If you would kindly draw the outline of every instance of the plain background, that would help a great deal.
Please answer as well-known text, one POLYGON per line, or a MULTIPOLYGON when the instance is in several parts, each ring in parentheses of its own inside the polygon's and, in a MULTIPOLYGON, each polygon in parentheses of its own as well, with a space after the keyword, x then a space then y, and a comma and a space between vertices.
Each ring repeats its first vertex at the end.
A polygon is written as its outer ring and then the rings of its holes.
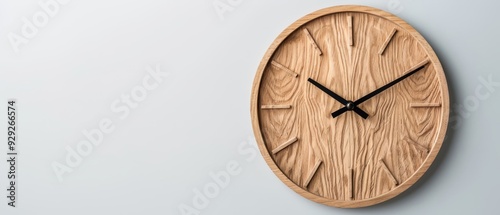
MULTIPOLYGON (((230 177, 230 183, 209 199, 209 203, 196 209, 201 214, 225 215, 236 214, 385 214, 497 214, 500 186, 500 88, 496 86, 487 98, 477 99, 476 89, 482 85, 479 79, 491 77, 494 81, 500 81, 499 61, 500 53, 499 1, 368 0, 362 1, 305 1, 195 0, 189 1, 141 0, 73 0, 62 6, 49 22, 15 52, 8 38, 11 33, 22 35, 23 17, 30 19, 42 9, 38 4, 49 0, 15 1, 1 0, 0 8, 0 109, 6 110, 6 99, 14 98, 18 100, 19 120, 18 200, 16 209, 8 208, 6 198, 7 162, 0 162, 0 214, 181 214, 178 208, 183 205, 192 207, 196 192, 214 184, 210 175, 224 170, 228 164, 239 164, 238 173, 230 177), (430 170, 417 184, 393 200, 372 207, 357 209, 338 209, 315 203, 301 197, 283 184, 271 171, 255 148, 249 111, 250 91, 256 69, 267 48, 281 31, 294 21, 309 13, 322 8, 341 4, 360 4, 376 7, 396 14, 417 29, 434 48, 444 66, 449 84, 453 108, 462 108, 462 113, 452 115, 460 124, 450 128, 444 147, 430 170), (100 119, 111 119, 115 129, 70 173, 60 183, 52 167, 53 162, 65 163, 66 147, 75 148, 85 137, 82 132, 97 128, 100 119), (157 88, 147 92, 147 97, 123 119, 109 107, 124 94, 130 94, 148 74, 146 67, 158 65, 170 75, 157 88), (218 2, 230 6, 231 10, 219 15, 212 5, 218 2)), ((6 112, 1 111, 0 118, 0 140, 6 140, 6 112)), ((0 160, 4 160, 7 146, 6 141, 0 141, 0 160)))

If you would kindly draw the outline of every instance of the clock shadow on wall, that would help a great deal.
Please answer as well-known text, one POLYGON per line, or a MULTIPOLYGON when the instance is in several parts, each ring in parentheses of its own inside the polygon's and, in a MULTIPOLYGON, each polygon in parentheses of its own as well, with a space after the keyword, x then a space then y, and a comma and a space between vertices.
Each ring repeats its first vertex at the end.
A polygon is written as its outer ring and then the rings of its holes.
POLYGON ((448 84, 443 67, 436 54, 429 44, 416 30, 396 16, 375 8, 352 5, 327 8, 309 14, 295 22, 278 36, 266 53, 259 67, 253 86, 251 108, 253 129, 261 152, 267 163, 280 180, 303 197, 326 205, 344 208, 375 207, 386 207, 389 203, 372 206, 385 201, 397 202, 409 195, 431 178, 448 152, 451 144, 454 130, 448 128, 450 101, 454 101, 453 84, 448 84))

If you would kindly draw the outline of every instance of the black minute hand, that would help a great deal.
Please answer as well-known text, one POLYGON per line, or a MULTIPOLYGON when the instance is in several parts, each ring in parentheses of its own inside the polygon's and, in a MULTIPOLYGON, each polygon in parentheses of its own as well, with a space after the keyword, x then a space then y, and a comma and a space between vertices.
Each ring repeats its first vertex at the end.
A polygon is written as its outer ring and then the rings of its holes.
MULTIPOLYGON (((384 91, 389 88, 405 79, 414 74, 423 68, 429 63, 429 62, 428 58, 413 67, 404 75, 397 79, 387 84, 372 92, 353 102, 355 106, 356 106, 366 101, 384 91)), ((344 107, 332 113, 332 117, 336 117, 347 111, 347 108, 344 107)))

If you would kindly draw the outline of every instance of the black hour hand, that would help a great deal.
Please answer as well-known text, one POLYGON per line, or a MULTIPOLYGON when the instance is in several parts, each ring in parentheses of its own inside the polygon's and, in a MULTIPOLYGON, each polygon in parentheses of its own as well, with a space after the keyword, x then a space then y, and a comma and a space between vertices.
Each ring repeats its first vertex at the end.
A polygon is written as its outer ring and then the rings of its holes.
POLYGON ((321 90, 339 102, 345 106, 345 107, 341 108, 346 110, 344 111, 349 111, 351 110, 355 112, 363 118, 366 119, 369 115, 358 107, 356 106, 354 102, 345 100, 345 99, 335 93, 317 82, 314 80, 310 78, 308 78, 308 81, 321 90))

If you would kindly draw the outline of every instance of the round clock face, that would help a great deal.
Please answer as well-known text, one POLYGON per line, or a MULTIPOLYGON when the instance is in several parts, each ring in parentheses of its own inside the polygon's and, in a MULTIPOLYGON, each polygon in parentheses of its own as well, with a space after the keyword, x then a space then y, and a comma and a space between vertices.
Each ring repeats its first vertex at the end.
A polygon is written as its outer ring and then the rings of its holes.
POLYGON ((441 147, 447 127, 449 114, 449 97, 444 72, 436 55, 430 46, 420 34, 404 21, 386 12, 373 8, 361 6, 338 6, 317 11, 298 20, 280 34, 268 50, 260 65, 254 82, 251 106, 253 127, 260 150, 267 163, 278 177, 288 186, 301 195, 316 202, 338 207, 363 207, 379 203, 394 197, 414 184, 428 169, 441 147))

